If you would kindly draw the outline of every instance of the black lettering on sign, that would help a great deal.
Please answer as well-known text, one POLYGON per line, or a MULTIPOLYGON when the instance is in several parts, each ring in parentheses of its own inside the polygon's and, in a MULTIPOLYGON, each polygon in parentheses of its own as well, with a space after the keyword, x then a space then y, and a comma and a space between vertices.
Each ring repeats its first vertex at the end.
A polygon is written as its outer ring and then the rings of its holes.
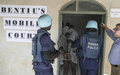
POLYGON ((41 10, 41 14, 44 14, 45 12, 45 8, 42 8, 41 10))
POLYGON ((22 20, 19 21, 19 26, 24 26, 24 21, 22 20))
POLYGON ((1 9, 1 13, 6 13, 7 11, 6 12, 6 7, 2 7, 1 9))
POLYGON ((14 21, 12 22, 15 27, 17 25, 17 21, 16 20, 12 20, 14 21))
POLYGON ((25 8, 21 8, 21 14, 25 14, 25 8))
POLYGON ((9 30, 11 31, 7 31, 7 39, 8 41, 12 41, 16 42, 14 41, 25 42, 31 42, 32 38, 36 35, 36 32, 31 31, 33 32, 29 31, 31 32, 27 31, 15 31, 9 30))
POLYGON ((7 26, 11 26, 11 20, 5 20, 5 25, 7 26))
POLYGON ((27 39, 31 39, 32 38, 32 34, 30 33, 27 34, 27 39))
POLYGON ((8 38, 12 38, 12 35, 11 37, 12 33, 8 33, 8 38))
POLYGON ((30 14, 30 10, 31 9, 27 8, 27 14, 30 14))
POLYGON ((21 38, 24 39, 25 39, 25 33, 21 33, 21 38))
POLYGON ((12 8, 8 8, 8 13, 12 13, 12 8))
POLYGON ((14 8, 14 14, 15 14, 19 13, 19 8, 14 8))
POLYGON ((19 33, 15 33, 14 36, 15 38, 19 38, 19 33))
POLYGON ((33 14, 37 14, 37 8, 33 8, 33 14))
POLYGON ((33 27, 34 26, 33 21, 30 21, 30 26, 33 27))

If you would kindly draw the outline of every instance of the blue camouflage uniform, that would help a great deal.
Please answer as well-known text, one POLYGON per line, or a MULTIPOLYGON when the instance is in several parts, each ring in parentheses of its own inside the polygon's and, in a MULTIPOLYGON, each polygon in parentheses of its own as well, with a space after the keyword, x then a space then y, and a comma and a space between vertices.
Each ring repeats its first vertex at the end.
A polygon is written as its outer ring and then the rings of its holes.
POLYGON ((112 46, 108 57, 110 64, 115 65, 120 65, 120 38, 116 38, 114 35, 112 30, 107 30, 107 33, 111 38, 114 42, 112 46))
POLYGON ((52 41, 50 37, 50 33, 49 33, 46 31, 42 29, 38 30, 38 37, 39 37, 38 41, 39 39, 38 44, 37 46, 39 46, 36 48, 40 49, 38 51, 42 49, 42 51, 38 52, 42 54, 38 54, 35 59, 38 63, 34 63, 33 66, 34 72, 35 70, 35 75, 53 75, 53 69, 51 63, 55 62, 53 61, 55 60, 47 61, 46 60, 44 57, 43 52, 44 51, 52 50, 50 51, 53 52, 55 51, 54 45, 55 45, 53 41, 52 41), (42 34, 40 37, 39 34, 42 34))
POLYGON ((81 48, 80 48, 79 52, 78 56, 79 54, 80 60, 79 60, 81 71, 81 75, 96 75, 98 70, 98 60, 101 55, 100 52, 101 54, 102 48, 101 50, 102 46, 102 41, 101 37, 96 33, 98 32, 87 32, 87 33, 83 35, 80 39, 81 48))

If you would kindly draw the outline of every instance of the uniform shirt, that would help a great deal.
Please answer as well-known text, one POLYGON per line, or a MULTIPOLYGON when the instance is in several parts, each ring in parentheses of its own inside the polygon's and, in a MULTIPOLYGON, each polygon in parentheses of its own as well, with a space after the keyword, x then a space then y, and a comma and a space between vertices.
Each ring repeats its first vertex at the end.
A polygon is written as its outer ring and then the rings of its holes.
MULTIPOLYGON (((42 35, 40 39, 41 47, 42 45, 42 50, 45 51, 51 50, 51 44, 53 44, 53 43, 50 37, 50 32, 49 35, 47 34, 42 35)), ((55 48, 54 47, 54 49, 55 49, 55 48)))
POLYGON ((113 65, 120 65, 120 38, 117 39, 114 35, 112 30, 107 30, 107 33, 111 38, 114 42, 112 45, 108 58, 110 63, 113 65))

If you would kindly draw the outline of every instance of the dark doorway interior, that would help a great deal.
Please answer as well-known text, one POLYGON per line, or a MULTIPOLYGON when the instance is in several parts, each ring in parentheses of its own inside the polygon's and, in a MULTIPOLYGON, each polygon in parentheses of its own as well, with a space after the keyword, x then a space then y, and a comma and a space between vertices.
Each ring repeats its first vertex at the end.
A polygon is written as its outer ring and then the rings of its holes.
MULTIPOLYGON (((86 25, 89 20, 96 20, 98 23, 99 25, 101 21, 102 23, 102 15, 86 15, 72 14, 64 14, 62 17, 62 21, 64 24, 64 25, 68 22, 73 25, 74 25, 74 26, 76 30, 79 34, 80 35, 82 35, 84 33, 86 25)), ((100 32, 99 30, 98 32, 100 32)), ((100 30, 100 27, 99 28, 100 30)))

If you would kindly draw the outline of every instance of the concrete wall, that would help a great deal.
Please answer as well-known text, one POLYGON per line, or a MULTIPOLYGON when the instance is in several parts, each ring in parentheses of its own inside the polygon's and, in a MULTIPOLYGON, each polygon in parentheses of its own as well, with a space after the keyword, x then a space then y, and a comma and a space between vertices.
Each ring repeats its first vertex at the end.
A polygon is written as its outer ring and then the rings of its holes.
MULTIPOLYGON (((6 39, 6 31, 3 26, 3 18, 5 17, 0 17, 0 75, 34 75, 34 71, 32 69, 32 64, 31 66, 32 61, 31 48, 31 43, 27 43, 11 42, 7 42, 6 39)), ((0 0, 0 5, 29 5, 47 6, 47 13, 51 15, 53 19, 53 25, 51 30, 50 31, 51 35, 52 33, 51 37, 56 43, 58 38, 59 16, 59 11, 62 6, 72 0, 0 0)), ((106 13, 108 14, 107 19, 107 24, 110 28, 114 28, 116 23, 119 23, 120 18, 111 18, 110 15, 110 8, 120 8, 120 1, 118 0, 96 0, 99 2, 103 5, 104 5, 108 12, 106 13)), ((105 39, 106 43, 105 44, 105 56, 104 69, 104 73, 110 75, 110 71, 111 69, 110 65, 108 61, 108 54, 111 47, 113 41, 106 35, 105 39)), ((53 63, 54 69, 54 71, 55 75, 57 75, 57 63, 56 61, 54 65, 53 63)))

